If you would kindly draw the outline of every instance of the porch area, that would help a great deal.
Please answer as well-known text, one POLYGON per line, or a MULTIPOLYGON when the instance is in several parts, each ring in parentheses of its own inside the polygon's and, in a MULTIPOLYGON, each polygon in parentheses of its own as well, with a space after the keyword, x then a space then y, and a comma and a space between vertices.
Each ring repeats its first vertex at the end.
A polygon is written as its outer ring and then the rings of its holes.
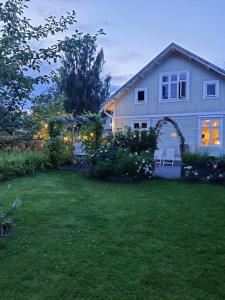
POLYGON ((161 177, 159 178, 174 179, 180 179, 181 177, 181 161, 175 161, 173 166, 169 165, 156 165, 154 173, 154 176, 161 177))

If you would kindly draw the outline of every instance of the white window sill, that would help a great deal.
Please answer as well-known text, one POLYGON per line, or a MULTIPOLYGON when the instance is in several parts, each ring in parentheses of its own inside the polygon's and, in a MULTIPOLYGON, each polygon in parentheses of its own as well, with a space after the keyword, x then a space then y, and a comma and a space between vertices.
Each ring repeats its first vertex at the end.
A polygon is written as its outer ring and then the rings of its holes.
POLYGON ((210 100, 219 99, 219 96, 213 96, 209 97, 203 97, 204 100, 210 100))
POLYGON ((167 100, 163 99, 160 99, 159 102, 160 103, 176 102, 186 102, 190 100, 188 99, 171 99, 167 100))
POLYGON ((222 143, 221 145, 216 145, 204 146, 200 145, 199 148, 204 149, 222 149, 223 147, 222 143))
POLYGON ((147 104, 147 101, 141 101, 139 102, 135 101, 135 104, 139 105, 140 104, 147 104))

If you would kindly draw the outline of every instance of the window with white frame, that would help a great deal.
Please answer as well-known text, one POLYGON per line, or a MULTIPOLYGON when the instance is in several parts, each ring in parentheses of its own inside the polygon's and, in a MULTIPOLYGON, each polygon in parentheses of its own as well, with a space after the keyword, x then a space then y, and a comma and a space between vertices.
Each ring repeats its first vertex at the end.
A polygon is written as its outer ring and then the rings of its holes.
POLYGON ((160 75, 160 100, 161 102, 183 100, 188 100, 189 79, 189 75, 187 71, 183 71, 181 72, 177 72, 165 73, 160 75))
POLYGON ((203 97, 204 99, 219 98, 219 80, 215 80, 213 81, 204 81, 203 84, 203 97))
POLYGON ((135 91, 135 102, 136 104, 147 103, 147 88, 136 88, 135 91))
POLYGON ((204 147, 218 147, 222 145, 222 119, 220 118, 205 118, 199 120, 200 124, 199 133, 199 141, 201 146, 204 147))
POLYGON ((149 127, 149 121, 145 120, 135 120, 131 122, 131 128, 135 130, 147 130, 149 127))

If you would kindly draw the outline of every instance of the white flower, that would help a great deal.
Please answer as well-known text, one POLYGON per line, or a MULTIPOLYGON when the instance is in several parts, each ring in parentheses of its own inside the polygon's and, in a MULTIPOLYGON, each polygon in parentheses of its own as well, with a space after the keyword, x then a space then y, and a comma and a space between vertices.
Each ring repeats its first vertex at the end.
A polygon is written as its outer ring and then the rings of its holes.
POLYGON ((143 159, 142 163, 145 163, 145 159, 143 159))
POLYGON ((207 176, 206 179, 209 180, 210 178, 210 176, 207 176))
POLYGON ((219 177, 222 178, 223 176, 223 174, 219 174, 219 177))
POLYGON ((137 152, 136 152, 133 154, 137 155, 137 152))
POLYGON ((135 161, 136 166, 137 164, 137 162, 135 161))
POLYGON ((107 152, 107 149, 105 149, 105 152, 107 152))
POLYGON ((192 166, 188 166, 184 167, 184 169, 191 170, 192 168, 192 166))
POLYGON ((194 175, 197 176, 198 176, 198 172, 194 172, 194 175))

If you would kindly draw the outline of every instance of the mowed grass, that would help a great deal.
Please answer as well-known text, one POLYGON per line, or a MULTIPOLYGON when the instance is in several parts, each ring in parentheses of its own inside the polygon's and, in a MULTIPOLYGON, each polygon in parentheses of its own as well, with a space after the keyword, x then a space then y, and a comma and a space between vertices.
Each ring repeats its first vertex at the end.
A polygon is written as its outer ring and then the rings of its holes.
POLYGON ((16 179, 0 184, 0 198, 9 203, 18 196, 22 199, 22 205, 13 217, 15 224, 13 232, 0 245, 0 299, 30 299, 105 299, 166 299, 170 300, 177 299, 225 299, 225 187, 213 185, 184 183, 158 179, 147 182, 128 184, 117 184, 86 179, 82 174, 68 171, 48 171, 34 176, 16 179), (6 189, 10 182, 12 188, 6 189))

